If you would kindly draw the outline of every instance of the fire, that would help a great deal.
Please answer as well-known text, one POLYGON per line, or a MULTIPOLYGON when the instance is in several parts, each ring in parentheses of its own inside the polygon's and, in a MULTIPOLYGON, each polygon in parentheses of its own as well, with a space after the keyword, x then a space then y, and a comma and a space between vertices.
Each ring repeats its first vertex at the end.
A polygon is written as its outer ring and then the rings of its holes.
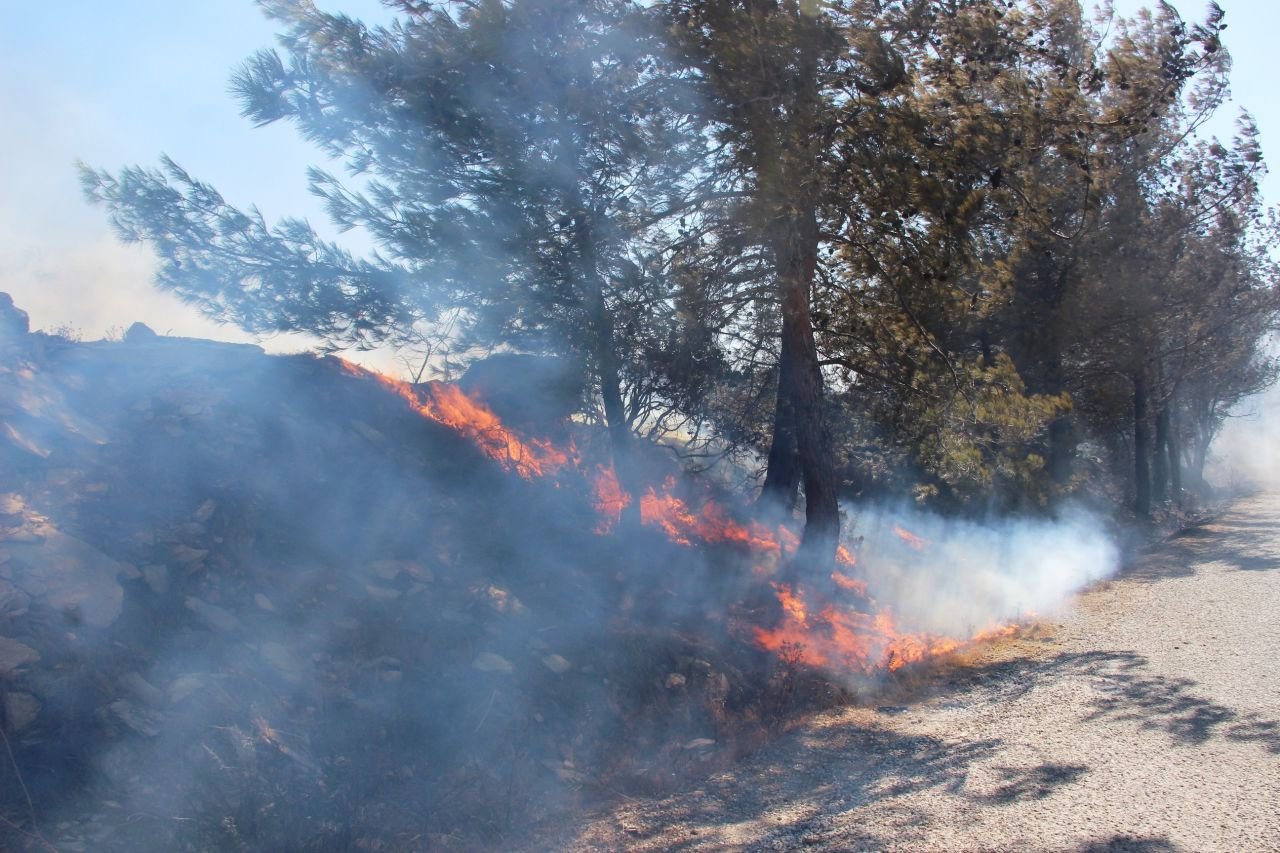
POLYGON ((754 627, 753 640, 762 648, 812 666, 871 675, 881 670, 896 671, 907 665, 954 652, 976 644, 1016 634, 1017 625, 994 626, 965 640, 925 633, 904 633, 887 607, 872 614, 829 604, 814 616, 800 592, 782 584, 775 584, 774 588, 783 613, 781 621, 773 628, 754 627))
POLYGON ((736 544, 751 550, 781 555, 783 548, 779 536, 767 526, 754 522, 745 525, 735 521, 723 507, 711 500, 706 501, 696 513, 684 500, 674 494, 677 484, 675 477, 668 477, 663 483, 661 493, 651 486, 641 500, 641 520, 643 524, 658 526, 675 542, 688 545, 695 541, 711 544, 736 544))
POLYGON ((894 533, 900 538, 909 546, 917 550, 924 550, 927 543, 924 539, 909 531, 899 526, 894 526, 894 533))
POLYGON ((865 597, 868 595, 868 586, 866 581, 853 578, 846 574, 837 570, 831 573, 831 580, 841 589, 865 597))
POLYGON ((372 378, 402 398, 420 415, 450 428, 471 440, 485 454, 508 470, 526 479, 548 475, 565 467, 570 462, 570 454, 554 447, 550 442, 520 437, 503 425, 499 417, 486 406, 470 398, 456 386, 433 380, 421 387, 361 368, 343 360, 338 360, 343 369, 356 376, 372 378))
MULTIPOLYGON (((869 674, 883 670, 893 671, 927 658, 950 653, 973 644, 1011 635, 1019 629, 1016 625, 994 625, 966 640, 902 630, 888 607, 871 612, 825 601, 815 614, 801 588, 778 582, 771 582, 782 612, 781 621, 772 628, 752 627, 751 637, 760 648, 818 667, 869 674)), ((403 399, 420 415, 455 430, 508 470, 528 480, 573 469, 590 478, 595 506, 600 518, 596 533, 608 534, 634 498, 623 489, 612 465, 597 465, 589 473, 575 450, 561 450, 548 441, 521 436, 503 425, 497 414, 453 385, 434 381, 418 387, 338 360, 343 369, 356 376, 372 378, 403 399)), ((672 541, 687 546, 698 544, 734 546, 750 555, 755 574, 764 578, 772 574, 783 557, 796 553, 801 539, 784 524, 774 528, 756 521, 740 522, 715 500, 704 500, 696 509, 677 494, 679 482, 670 476, 659 486, 649 486, 639 499, 641 524, 658 528, 672 541)), ((837 569, 829 575, 834 589, 849 594, 865 605, 871 603, 867 581, 850 575, 858 561, 844 545, 836 550, 837 569)), ((899 526, 893 531, 912 548, 923 551, 928 542, 899 526)))
POLYGON ((631 504, 631 496, 622 489, 614 469, 610 466, 597 466, 597 474, 594 481, 595 506, 600 516, 600 521, 597 526, 595 532, 602 535, 609 532, 626 507, 631 504))

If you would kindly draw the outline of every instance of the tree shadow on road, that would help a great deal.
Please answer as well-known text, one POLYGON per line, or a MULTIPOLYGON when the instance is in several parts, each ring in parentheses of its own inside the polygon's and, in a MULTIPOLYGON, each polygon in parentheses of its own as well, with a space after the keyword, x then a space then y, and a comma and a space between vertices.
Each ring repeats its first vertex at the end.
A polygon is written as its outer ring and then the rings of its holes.
POLYGON ((1078 853, 1175 853, 1179 848, 1166 838, 1137 837, 1126 835, 1118 835, 1106 840, 1090 843, 1078 849, 1078 853))
MULTIPOLYGON (((931 787, 958 794, 973 763, 993 754, 1002 743, 993 739, 955 745, 932 737, 903 734, 879 728, 839 724, 801 732, 785 737, 734 770, 704 781, 699 788, 625 809, 621 819, 628 847, 671 850, 704 849, 771 849, 815 842, 829 832, 833 817, 846 810, 931 787), (740 784, 740 778, 750 778, 750 785, 740 784)), ((928 826, 927 815, 904 808, 891 822, 896 828, 889 837, 902 838, 900 831, 911 826, 918 832, 928 826)), ((843 843, 884 842, 882 825, 859 840, 840 835, 843 843)))
POLYGON ((976 795, 972 798, 988 805, 1005 805, 1013 802, 1044 799, 1052 794, 1057 788, 1074 783, 1086 773, 1088 768, 1083 765, 1050 763, 1030 768, 1004 767, 995 768, 1001 780, 999 785, 988 794, 976 795))
POLYGON ((1241 712, 1206 699, 1196 693, 1198 683, 1192 679, 1155 674, 1149 670, 1147 657, 1133 652, 1096 651, 1080 653, 1064 653, 1045 659, 1025 659, 976 668, 966 675, 968 681, 996 694, 1001 702, 1014 700, 1045 680, 1074 675, 1084 675, 1098 693, 1089 703, 1090 713, 1081 721, 1114 720, 1130 721, 1145 729, 1163 729, 1177 744, 1200 745, 1216 737, 1234 741, 1255 742, 1272 754, 1280 754, 1280 724, 1251 712, 1241 712))
POLYGON ((1258 524, 1251 522, 1218 521, 1211 526, 1189 528, 1156 548, 1140 556, 1118 573, 1119 578, 1148 582, 1195 575, 1198 568, 1210 563, 1234 571, 1263 571, 1280 570, 1280 556, 1275 547, 1275 535, 1280 533, 1280 527, 1274 524, 1258 524))
MULTIPOLYGON (((613 814, 626 847, 657 850, 791 849, 803 845, 827 845, 837 849, 871 849, 925 842, 939 814, 899 799, 928 789, 976 806, 997 808, 1020 801, 1043 800, 1086 777, 1088 766, 1048 762, 1033 766, 994 766, 994 786, 978 792, 966 783, 975 767, 999 755, 1004 743, 999 739, 958 741, 901 732, 861 717, 816 719, 809 727, 788 735, 729 772, 705 780, 698 786, 659 800, 638 802, 613 814), (848 812, 875 806, 875 823, 848 820, 848 812)), ((1094 690, 1079 724, 1124 723, 1165 732, 1175 745, 1194 747, 1216 738, 1255 743, 1271 754, 1280 754, 1280 723, 1212 702, 1196 694, 1197 682, 1151 673, 1146 657, 1132 652, 1099 651, 1006 661, 954 670, 934 682, 929 694, 907 697, 908 705, 882 707, 881 714, 909 713, 915 703, 925 699, 1006 706, 1042 683, 1072 678, 1085 680, 1094 690)), ((1080 853, 1111 851, 1154 853, 1178 849, 1166 839, 1120 835, 1082 847, 1080 853)), ((603 849, 610 844, 593 845, 589 834, 570 845, 578 849, 603 849)))

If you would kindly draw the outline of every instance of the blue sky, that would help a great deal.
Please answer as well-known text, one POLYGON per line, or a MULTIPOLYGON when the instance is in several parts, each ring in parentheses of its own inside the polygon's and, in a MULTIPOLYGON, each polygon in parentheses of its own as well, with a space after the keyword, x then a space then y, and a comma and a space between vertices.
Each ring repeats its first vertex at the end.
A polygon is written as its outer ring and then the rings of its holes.
MULTIPOLYGON (((239 205, 256 203, 270 219, 301 214, 321 225, 325 216, 305 190, 305 167, 324 158, 297 138, 287 125, 253 129, 226 91, 230 71, 255 50, 273 45, 273 29, 250 0, 114 0, 62 0, 56 3, 0 0, 0 267, 0 288, 31 314, 34 328, 71 324, 92 338, 140 319, 160 332, 248 340, 236 330, 217 326, 149 285, 151 258, 145 248, 121 246, 111 234, 102 211, 83 202, 72 165, 76 158, 112 171, 126 164, 153 165, 163 151, 239 205)), ((1222 0, 1229 27, 1223 38, 1234 58, 1233 89, 1237 102, 1249 108, 1259 122, 1265 151, 1280 165, 1280 112, 1274 91, 1280 83, 1280 4, 1273 0, 1222 0)), ((386 20, 386 11, 374 0, 318 0, 318 6, 367 20, 386 20)), ((306 340, 290 338, 265 342, 274 350, 307 347, 306 340)), ((1230 135, 1236 107, 1228 107, 1213 130, 1230 135)), ((1175 3, 1188 19, 1200 16, 1208 3, 1175 3)), ((1271 203, 1280 203, 1280 185, 1273 176, 1266 186, 1271 203)), ((1128 15, 1147 3, 1118 0, 1117 11, 1128 15)), ((394 370, 395 362, 385 355, 373 363, 394 370)))

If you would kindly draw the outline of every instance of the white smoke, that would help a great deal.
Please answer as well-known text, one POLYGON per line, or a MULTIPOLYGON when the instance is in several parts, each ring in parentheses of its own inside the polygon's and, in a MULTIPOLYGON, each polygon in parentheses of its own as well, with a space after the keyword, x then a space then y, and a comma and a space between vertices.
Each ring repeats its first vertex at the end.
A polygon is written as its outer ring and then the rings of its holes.
POLYGON ((1274 386, 1266 392, 1246 399, 1235 408, 1212 445, 1207 474, 1209 480, 1219 486, 1231 490, 1243 487, 1274 488, 1280 484, 1280 386, 1274 386))
POLYGON ((857 510, 853 533, 859 540, 854 548, 864 576, 870 579, 870 593, 880 606, 888 606, 905 629, 965 637, 992 625, 1037 615, 1048 616, 1061 610, 1075 593, 1117 571, 1120 552, 1099 519, 1081 510, 1068 510, 1051 519, 975 521, 944 517, 904 505, 857 510))

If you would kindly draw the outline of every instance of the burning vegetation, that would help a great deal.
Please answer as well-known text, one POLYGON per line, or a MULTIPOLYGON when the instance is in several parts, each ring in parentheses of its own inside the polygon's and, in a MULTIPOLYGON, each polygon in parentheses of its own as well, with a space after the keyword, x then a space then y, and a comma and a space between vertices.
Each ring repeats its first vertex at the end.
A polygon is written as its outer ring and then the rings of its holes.
POLYGON ((445 383, 399 383, 335 359, 267 357, 255 348, 156 337, 135 330, 124 343, 74 343, 38 334, 22 335, 1 366, 4 477, 0 519, 0 670, 9 745, 3 815, 13 845, 132 850, 237 845, 489 845, 527 826, 533 817, 617 796, 661 789, 729 762, 811 710, 837 702, 903 666, 982 638, 907 631, 875 598, 876 580, 844 548, 830 577, 782 582, 800 539, 786 524, 757 521, 696 482, 666 474, 645 487, 638 522, 630 520, 596 428, 569 424, 562 443, 511 431, 488 405, 445 383))
MULTIPOLYGON (((850 674, 871 675, 960 650, 967 644, 1012 635, 1017 625, 990 625, 971 637, 949 637, 903 631, 888 607, 876 606, 868 579, 851 577, 858 564, 849 549, 839 546, 836 559, 839 567, 830 573, 831 584, 818 587, 835 595, 836 600, 819 602, 812 613, 805 602, 806 589, 771 580, 783 618, 777 626, 750 625, 748 636, 761 648, 806 665, 825 668, 836 678, 850 674)), ((463 435, 507 470, 526 478, 553 476, 559 484, 589 479, 600 521, 594 528, 599 535, 609 535, 632 499, 620 486, 612 465, 585 461, 573 445, 559 450, 545 440, 518 435, 481 401, 471 399, 455 386, 436 381, 418 387, 339 361, 344 371, 374 380, 406 400, 412 410, 463 435)), ((673 475, 658 485, 646 485, 640 501, 640 524, 660 529, 671 542, 685 546, 727 546, 738 551, 760 584, 777 573, 783 562, 795 557, 800 538, 784 524, 772 528, 754 520, 736 521, 725 506, 705 497, 696 510, 678 494, 679 484, 673 475)), ((928 544, 920 537, 896 525, 893 533, 914 550, 923 552, 928 544)))

